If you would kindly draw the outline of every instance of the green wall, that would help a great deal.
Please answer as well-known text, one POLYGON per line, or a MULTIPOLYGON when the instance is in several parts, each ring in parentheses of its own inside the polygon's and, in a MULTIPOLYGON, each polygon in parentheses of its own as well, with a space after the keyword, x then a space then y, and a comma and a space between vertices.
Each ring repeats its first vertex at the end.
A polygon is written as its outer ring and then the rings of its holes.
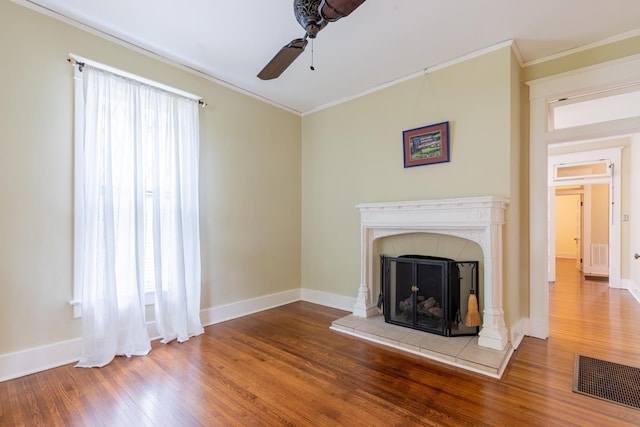
MULTIPOLYGON (((520 161, 519 116, 512 118, 514 105, 518 116, 520 101, 520 85, 511 85, 513 69, 511 48, 507 46, 486 54, 404 82, 334 107, 304 116, 302 137, 303 205, 302 281, 303 287, 355 298, 360 284, 360 215, 355 207, 357 203, 483 196, 517 198, 519 170, 515 167, 520 161), (450 121, 450 162, 410 168, 403 168, 402 131, 444 121, 450 121)), ((509 277, 518 277, 519 230, 516 223, 515 230, 509 230, 508 247, 513 251, 505 268, 509 277)), ((519 211, 508 211, 508 222, 519 216, 519 211)))
POLYGON ((201 110, 200 187, 202 267, 202 309, 209 308, 283 291, 300 288, 301 194, 301 121, 300 117, 122 46, 7 1, 0 3, 0 50, 4 58, 0 73, 0 328, 0 355, 80 337, 82 320, 72 318, 73 222, 73 69, 66 61, 67 54, 72 53, 205 97, 209 105, 201 110))

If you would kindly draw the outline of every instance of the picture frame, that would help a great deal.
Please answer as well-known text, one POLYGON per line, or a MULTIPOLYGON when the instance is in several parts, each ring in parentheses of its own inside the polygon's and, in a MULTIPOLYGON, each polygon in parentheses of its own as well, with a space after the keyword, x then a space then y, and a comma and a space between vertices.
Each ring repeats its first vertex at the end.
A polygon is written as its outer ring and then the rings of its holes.
POLYGON ((403 131, 403 142, 404 164, 405 168, 446 162, 450 162, 449 137, 449 121, 403 131))

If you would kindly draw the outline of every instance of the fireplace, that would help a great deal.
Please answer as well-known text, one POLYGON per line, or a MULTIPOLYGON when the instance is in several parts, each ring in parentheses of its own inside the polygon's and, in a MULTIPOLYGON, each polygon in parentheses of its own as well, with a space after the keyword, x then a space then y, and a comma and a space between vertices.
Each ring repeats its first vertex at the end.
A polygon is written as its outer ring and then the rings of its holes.
POLYGON ((472 291, 477 297, 478 291, 478 261, 458 261, 441 257, 414 255, 407 255, 396 257, 381 255, 381 286, 384 318, 386 322, 448 337, 453 336, 478 335, 479 327, 464 325, 468 307, 466 298, 472 291))
POLYGON ((502 231, 508 200, 491 196, 467 198, 397 202, 364 203, 357 206, 361 214, 361 283, 353 310, 353 315, 357 317, 372 317, 378 315, 377 298, 380 291, 376 282, 374 271, 380 263, 374 246, 377 240, 385 237, 413 233, 433 233, 459 237, 475 242, 481 247, 483 256, 482 275, 482 324, 478 339, 479 346, 503 351, 507 346, 508 340, 502 304, 503 294, 502 271, 502 231))

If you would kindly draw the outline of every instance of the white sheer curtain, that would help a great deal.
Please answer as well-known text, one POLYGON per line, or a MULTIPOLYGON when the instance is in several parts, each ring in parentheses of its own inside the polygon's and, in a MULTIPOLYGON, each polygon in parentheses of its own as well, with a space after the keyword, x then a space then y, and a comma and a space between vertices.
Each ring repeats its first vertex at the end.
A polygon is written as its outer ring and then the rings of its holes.
POLYGON ((181 342, 204 331, 199 320, 200 298, 200 259, 198 197, 198 102, 86 65, 83 71, 84 97, 84 135, 76 166, 80 184, 76 189, 79 239, 75 271, 82 287, 83 351, 78 367, 104 366, 117 355, 145 355, 151 350, 145 323, 145 280, 155 279, 155 310, 158 329, 165 343, 175 339, 181 342), (145 252, 150 241, 145 239, 145 222, 151 220, 153 227, 153 259, 155 275, 145 271, 145 252), (153 201, 151 215, 145 215, 145 199, 150 193, 153 201))

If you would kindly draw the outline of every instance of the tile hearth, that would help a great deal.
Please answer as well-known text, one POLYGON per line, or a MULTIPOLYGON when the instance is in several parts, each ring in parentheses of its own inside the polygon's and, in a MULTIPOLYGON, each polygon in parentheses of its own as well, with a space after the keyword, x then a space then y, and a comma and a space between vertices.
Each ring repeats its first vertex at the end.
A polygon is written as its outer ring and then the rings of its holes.
POLYGON ((501 377, 514 350, 509 345, 501 351, 478 346, 478 336, 446 337, 387 323, 382 315, 365 318, 359 316, 349 315, 333 321, 331 329, 392 347, 447 364, 495 378, 501 377))

